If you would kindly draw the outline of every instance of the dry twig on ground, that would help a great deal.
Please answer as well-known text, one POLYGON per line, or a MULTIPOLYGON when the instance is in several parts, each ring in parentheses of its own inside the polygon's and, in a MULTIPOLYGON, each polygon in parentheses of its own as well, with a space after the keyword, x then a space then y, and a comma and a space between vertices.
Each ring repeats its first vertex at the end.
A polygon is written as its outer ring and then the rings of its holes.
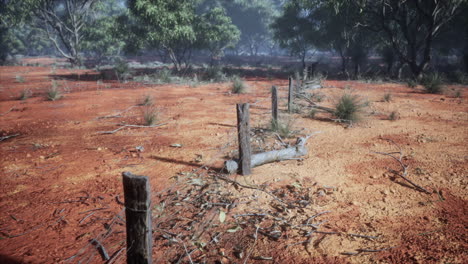
POLYGON ((114 130, 110 131, 102 131, 96 133, 103 134, 113 134, 123 129, 128 127, 135 128, 151 128, 160 127, 167 124, 168 123, 164 123, 160 124, 148 126, 140 125, 120 125, 122 126, 114 130))
POLYGON ((8 139, 11 138, 15 137, 20 136, 19 132, 18 134, 9 135, 1 137, 0 138, 0 142, 8 139))
POLYGON ((16 108, 16 104, 15 106, 11 107, 9 110, 4 113, 1 113, 0 116, 3 116, 7 114, 16 108))
POLYGON ((430 194, 431 192, 415 183, 409 179, 407 178, 409 166, 404 164, 402 160, 404 155, 400 147, 393 141, 389 139, 384 139, 391 143, 399 149, 399 151, 386 153, 387 152, 376 152, 374 151, 373 153, 391 157, 392 158, 397 161, 402 168, 402 173, 395 173, 402 178, 407 182, 413 186, 416 190, 423 192, 427 194, 430 194), (395 156, 395 154, 397 154, 400 156, 395 156))

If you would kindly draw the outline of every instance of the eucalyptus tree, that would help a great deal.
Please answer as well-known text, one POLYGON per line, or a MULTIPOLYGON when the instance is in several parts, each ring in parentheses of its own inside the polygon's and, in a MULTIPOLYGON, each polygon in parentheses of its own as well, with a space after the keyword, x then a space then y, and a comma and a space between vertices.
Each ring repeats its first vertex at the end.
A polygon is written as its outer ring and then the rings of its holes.
POLYGON ((224 9, 220 6, 207 10, 201 12, 197 12, 198 7, 205 1, 189 0, 180 0, 176 1, 168 0, 129 0, 128 5, 132 15, 125 20, 129 21, 133 18, 136 23, 133 23, 133 28, 137 29, 135 36, 137 37, 137 43, 136 47, 142 48, 143 47, 161 49, 165 52, 172 62, 176 71, 180 71, 190 65, 191 56, 194 50, 209 50, 214 57, 220 55, 225 48, 236 44, 239 37, 239 33, 236 27, 232 25, 231 21, 225 14, 224 9))
MULTIPOLYGON (((411 70, 414 78, 420 79, 425 71, 427 70, 432 58, 434 42, 440 33, 447 29, 445 25, 451 21, 458 13, 462 4, 466 4, 466 0, 382 0, 378 1, 368 0, 354 0, 350 2, 355 5, 360 11, 362 20, 355 24, 375 32, 383 32, 384 37, 382 40, 391 45, 401 61, 407 64, 411 70)), ((338 6, 346 4, 348 0, 331 0, 338 6)))

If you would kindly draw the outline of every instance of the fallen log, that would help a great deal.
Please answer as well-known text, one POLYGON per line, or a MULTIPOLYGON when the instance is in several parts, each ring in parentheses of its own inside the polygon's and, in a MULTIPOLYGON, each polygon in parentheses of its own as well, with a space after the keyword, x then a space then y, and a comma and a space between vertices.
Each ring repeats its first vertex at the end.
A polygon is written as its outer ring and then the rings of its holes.
MULTIPOLYGON (((301 137, 297 138, 296 145, 280 150, 276 150, 254 154, 252 155, 251 160, 251 168, 256 167, 268 163, 284 160, 296 159, 307 154, 308 150, 305 145, 307 141, 310 136, 305 137, 301 137)), ((237 172, 239 166, 237 160, 229 160, 225 162, 225 168, 227 172, 231 174, 237 172)))

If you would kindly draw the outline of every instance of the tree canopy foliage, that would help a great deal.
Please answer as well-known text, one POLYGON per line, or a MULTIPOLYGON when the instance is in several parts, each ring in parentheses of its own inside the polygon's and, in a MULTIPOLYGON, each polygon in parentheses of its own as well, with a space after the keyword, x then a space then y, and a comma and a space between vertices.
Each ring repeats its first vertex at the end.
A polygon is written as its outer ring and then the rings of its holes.
MULTIPOLYGON (((397 58, 402 64, 408 65, 415 78, 420 78, 430 65, 435 44, 439 42, 450 47, 449 41, 439 38, 445 33, 458 31, 459 33, 466 32, 466 0, 382 0, 378 1, 366 0, 310 0, 288 0, 283 8, 283 14, 272 24, 275 31, 275 37, 284 47, 296 52, 298 48, 297 41, 292 41, 301 36, 303 41, 317 49, 324 49, 328 48, 340 54, 342 58, 342 70, 346 71, 348 59, 353 62, 355 75, 359 73, 359 68, 371 50, 383 53, 390 71, 397 58), (458 27, 447 27, 452 21, 457 21, 458 27)), ((462 33, 464 40, 460 42, 467 43, 467 33, 462 33)), ((302 43, 302 47, 307 45, 302 43)))
POLYGON ((157 52, 161 57, 170 59, 177 71, 188 67, 194 54, 208 56, 212 64, 223 56, 226 50, 242 55, 262 55, 275 50, 287 50, 290 54, 298 57, 304 67, 309 56, 317 51, 325 51, 338 55, 341 60, 341 72, 358 76, 371 54, 379 54, 387 66, 385 71, 390 75, 405 65, 416 79, 430 69, 434 55, 456 56, 468 66, 468 0, 250 0, 32 0, 0 0, 0 62, 5 60, 8 54, 40 55, 54 53, 67 59, 74 65, 80 65, 85 57, 93 57, 96 61, 127 53, 157 52))

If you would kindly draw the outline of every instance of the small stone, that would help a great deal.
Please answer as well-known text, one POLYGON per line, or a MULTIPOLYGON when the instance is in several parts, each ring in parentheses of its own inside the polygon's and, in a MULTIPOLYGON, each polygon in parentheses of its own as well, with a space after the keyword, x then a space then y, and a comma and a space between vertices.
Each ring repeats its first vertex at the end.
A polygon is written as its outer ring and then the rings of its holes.
POLYGON ((26 156, 28 158, 30 158, 31 156, 28 152, 26 156))
POLYGON ((362 204, 356 201, 352 201, 351 204, 352 205, 359 206, 362 204))
POLYGON ((45 159, 45 157, 43 156, 38 157, 41 159, 45 159))
POLYGON ((99 147, 98 146, 97 151, 101 151, 102 149, 103 148, 99 147))
POLYGON ((371 175, 370 177, 371 179, 375 179, 378 178, 374 175, 371 175))

